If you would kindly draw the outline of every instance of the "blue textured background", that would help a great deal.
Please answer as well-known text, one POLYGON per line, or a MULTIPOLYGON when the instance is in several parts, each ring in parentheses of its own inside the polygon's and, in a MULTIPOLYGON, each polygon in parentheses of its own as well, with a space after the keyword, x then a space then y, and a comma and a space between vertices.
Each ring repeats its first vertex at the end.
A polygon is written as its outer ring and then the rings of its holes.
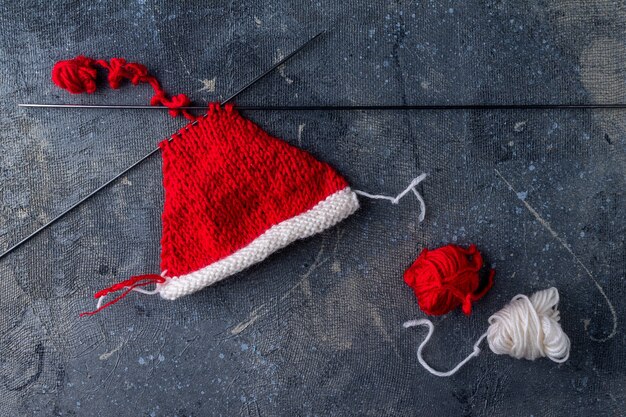
MULTIPOLYGON (((358 189, 395 195, 419 172, 431 173, 420 189, 429 208, 425 223, 417 223, 418 205, 410 196, 397 206, 367 200, 353 217, 325 233, 293 245, 232 279, 176 302, 134 294, 97 317, 79 319, 76 313, 93 308, 92 293, 134 274, 158 272, 162 191, 159 158, 154 158, 53 227, 0 262, 0 415, 7 416, 373 415, 535 415, 623 415, 626 408, 626 361, 624 332, 626 111, 430 111, 422 112, 252 112, 245 114, 266 130, 334 165, 358 189), (563 326, 573 342, 570 361, 560 366, 545 359, 531 362, 495 355, 487 349, 452 379, 434 378, 419 366, 414 352, 426 331, 401 329, 402 321, 423 316, 401 275, 422 248, 449 243, 477 243, 497 271, 496 284, 468 318, 458 311, 435 320, 436 332, 425 354, 433 366, 445 369, 465 356, 487 325, 487 318, 515 295, 554 286, 560 288, 563 326), (594 282, 604 289, 619 320, 613 333, 613 315, 594 282)), ((324 27, 330 30, 324 38, 238 99, 237 104, 609 103, 626 101, 626 5, 611 1, 480 1, 314 2, 292 0, 267 2, 85 2, 3 1, 0 11, 0 252, 153 148, 155 144, 185 123, 155 111, 18 110, 18 102, 147 103, 149 87, 105 89, 89 97, 71 96, 51 85, 50 70, 55 61, 82 54, 100 58, 119 56, 146 64, 171 93, 186 92, 199 104, 223 99, 324 27)))

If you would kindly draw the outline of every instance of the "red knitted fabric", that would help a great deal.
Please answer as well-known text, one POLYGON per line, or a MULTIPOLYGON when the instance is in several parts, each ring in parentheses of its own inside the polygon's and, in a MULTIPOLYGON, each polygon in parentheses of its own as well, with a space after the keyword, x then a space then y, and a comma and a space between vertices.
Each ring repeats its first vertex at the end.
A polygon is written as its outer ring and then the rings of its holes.
POLYGON ((224 108, 212 103, 206 118, 199 119, 198 123, 180 131, 181 136, 175 140, 161 142, 165 201, 162 218, 163 223, 161 268, 170 276, 178 276, 190 273, 215 262, 237 251, 265 232, 272 226, 309 210, 328 196, 347 187, 347 182, 325 163, 320 162, 307 153, 271 136, 253 123, 245 119, 229 104, 224 108))
POLYGON ((165 201, 162 217, 163 222, 161 263, 162 273, 136 276, 96 293, 100 301, 95 313, 115 303, 132 291, 145 291, 141 288, 156 283, 155 292, 167 299, 175 299, 222 280, 260 261, 296 240, 308 237, 332 226, 353 213, 358 207, 357 197, 345 180, 328 165, 317 160, 309 154, 269 135, 253 123, 243 118, 228 104, 224 109, 218 104, 211 104, 206 117, 196 119, 180 107, 189 105, 189 99, 182 94, 169 98, 155 77, 151 76, 143 65, 116 58, 106 61, 81 57, 57 63, 51 71, 54 83, 72 93, 94 92, 96 87, 97 67, 107 69, 110 87, 118 88, 124 79, 134 84, 149 83, 155 91, 150 104, 169 106, 172 117, 180 113, 194 121, 179 131, 175 140, 168 139, 159 143, 163 159, 163 178, 165 201), (122 290, 122 295, 100 306, 103 296, 122 290))
POLYGON ((245 119, 230 105, 211 104, 206 116, 180 130, 175 140, 167 139, 160 143, 163 162, 163 182, 165 193, 165 202, 162 215, 161 264, 162 274, 136 276, 97 293, 96 298, 118 291, 124 291, 120 296, 85 315, 91 315, 117 302, 132 290, 151 284, 156 284, 156 290, 163 298, 174 299, 213 284, 264 259, 272 253, 294 241, 318 233, 344 219, 358 208, 357 198, 344 179, 329 166, 315 159, 312 155, 270 135, 253 123, 245 119))
POLYGON ((480 282, 479 271, 483 265, 483 257, 473 244, 467 249, 454 245, 448 245, 431 251, 424 249, 410 268, 405 272, 404 277, 406 284, 413 288, 421 310, 430 315, 444 315, 462 304, 462 311, 467 315, 471 314, 472 303, 482 298, 493 285, 494 270, 490 270, 486 284, 479 292, 480 282))

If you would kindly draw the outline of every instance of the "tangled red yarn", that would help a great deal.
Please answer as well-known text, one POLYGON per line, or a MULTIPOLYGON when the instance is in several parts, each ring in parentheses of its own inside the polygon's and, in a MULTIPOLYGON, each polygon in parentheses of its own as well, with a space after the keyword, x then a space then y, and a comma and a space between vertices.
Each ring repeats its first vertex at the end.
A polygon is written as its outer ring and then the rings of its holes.
POLYGON ((97 72, 94 60, 83 56, 79 56, 70 60, 59 61, 55 64, 52 71, 52 78, 54 83, 58 86, 69 91, 70 93, 75 94, 88 93, 90 94, 96 91, 96 82, 97 72))
POLYGON ((425 248, 404 275, 404 280, 415 292, 421 310, 430 315, 444 315, 462 304, 462 311, 467 315, 471 314, 472 303, 483 297, 493 285, 494 269, 490 270, 487 282, 479 292, 480 284, 479 270, 483 267, 483 257, 473 244, 467 249, 452 244, 430 251, 425 248))
POLYGON ((163 105, 170 109, 169 113, 173 118, 181 114, 189 120, 195 120, 194 116, 181 107, 189 106, 190 102, 189 98, 183 94, 169 97, 155 77, 149 74, 148 70, 143 64, 128 62, 122 58, 112 58, 108 61, 104 60, 95 60, 81 55, 73 59, 56 62, 52 70, 52 79, 55 84, 73 94, 92 93, 96 91, 97 68, 100 67, 108 71, 108 81, 110 86, 116 90, 124 80, 128 80, 134 85, 148 82, 155 92, 151 100, 151 105, 163 105))

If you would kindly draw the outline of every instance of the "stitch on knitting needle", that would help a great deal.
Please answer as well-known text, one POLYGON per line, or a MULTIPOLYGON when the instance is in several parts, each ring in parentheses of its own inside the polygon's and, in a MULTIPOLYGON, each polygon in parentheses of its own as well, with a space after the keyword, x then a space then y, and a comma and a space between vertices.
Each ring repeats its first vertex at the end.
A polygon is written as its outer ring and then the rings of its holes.
MULTIPOLYGON (((128 172, 144 162, 160 151, 160 147, 157 147, 119 173, 66 209, 55 217, 38 228, 27 236, 0 253, 0 260, 7 255, 32 239, 44 230, 51 226, 104 189, 112 184, 128 172)), ((327 32, 323 30, 279 61, 253 79, 220 103, 225 105, 273 72, 276 68, 291 59, 327 32)), ((86 70, 95 77, 98 72, 93 73, 94 70, 92 62, 84 57, 78 57, 78 63, 76 59, 67 61, 59 61, 55 66, 61 62, 61 73, 68 69, 75 74, 86 70)), ((71 80, 71 88, 78 93, 87 91, 87 89, 95 88, 95 79, 81 77, 79 85, 76 84, 77 79, 71 80)), ((130 81, 140 81, 140 77, 142 71, 145 67, 136 64, 132 66, 134 73, 130 81)), ((63 79, 57 79, 61 86, 68 87, 65 83, 68 81, 64 76, 63 79)), ((118 65, 118 76, 121 62, 119 59, 115 61, 118 65)), ((162 105, 164 97, 161 94, 158 98, 162 105)), ((180 135, 174 134, 169 140, 173 140, 180 135)), ((103 62, 107 68, 111 68, 110 63, 103 62)), ((194 120, 190 125, 197 125, 198 121, 194 120)), ((169 103, 170 105, 175 104, 178 108, 178 103, 169 103)), ((151 78, 142 77, 146 80, 151 78)), ((155 87, 158 82, 154 81, 155 87)))
MULTIPOLYGON (((596 342, 605 342, 614 337, 617 331, 618 324, 617 313, 612 303, 603 288, 588 268, 573 251, 568 243, 563 238, 562 239, 546 220, 542 218, 536 210, 525 200, 521 200, 524 205, 527 209, 544 228, 551 234, 553 238, 557 240, 582 268, 591 279, 598 290, 604 299, 611 313, 613 321, 613 325, 611 333, 607 336, 603 338, 596 338, 587 332, 590 339, 596 342)), ((496 173, 508 187, 512 191, 517 195, 517 192, 510 182, 505 179, 498 169, 494 169, 496 173)), ((585 331, 587 331, 587 326, 585 326, 585 331)))

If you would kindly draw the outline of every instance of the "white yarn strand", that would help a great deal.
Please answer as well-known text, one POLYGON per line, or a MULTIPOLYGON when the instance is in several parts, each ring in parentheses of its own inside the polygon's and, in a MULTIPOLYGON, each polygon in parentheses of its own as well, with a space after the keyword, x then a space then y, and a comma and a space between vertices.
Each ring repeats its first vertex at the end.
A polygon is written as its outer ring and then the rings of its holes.
POLYGON ((394 197, 385 195, 371 194, 364 191, 358 190, 354 190, 355 193, 361 196, 372 199, 382 199, 390 201, 393 204, 398 204, 401 199, 407 194, 412 191, 416 197, 420 205, 420 213, 418 218, 421 223, 425 218, 426 211, 426 207, 425 202, 423 198, 416 189, 415 187, 421 183, 429 174, 424 173, 419 176, 413 179, 411 182, 401 193, 394 197))
POLYGON ((497 354, 507 354, 518 359, 533 360, 542 357, 546 357, 557 363, 563 363, 569 358, 570 346, 570 340, 559 325, 560 314, 557 308, 559 300, 558 290, 554 287, 534 293, 529 297, 522 294, 517 295, 502 309, 491 316, 488 321, 490 325, 486 333, 482 335, 474 345, 473 352, 451 370, 446 372, 437 371, 427 364, 422 355, 422 351, 434 332, 434 325, 427 319, 406 321, 403 325, 406 329, 417 325, 428 327, 428 334, 418 348, 417 354, 419 363, 433 375, 444 377, 453 375, 470 360, 481 352, 479 346, 483 339, 487 338, 490 349, 497 354))
MULTIPOLYGON (((153 290, 147 290, 138 287, 132 288, 132 292, 133 291, 143 294, 150 295, 154 295, 159 294, 160 290, 157 284, 153 290)), ((99 297, 97 302, 96 309, 97 311, 102 306, 103 302, 106 297, 106 295, 99 297)), ((161 276, 165 277, 167 270, 161 273, 161 276)), ((123 288, 127 288, 129 287, 125 287, 123 288)))
POLYGON ((479 355, 481 351, 479 347, 480 344, 487 335, 487 333, 483 334, 474 345, 473 352, 458 364, 454 368, 447 372, 437 371, 427 364, 422 355, 422 351, 424 347, 430 339, 434 331, 434 325, 430 320, 424 319, 414 320, 408 321, 403 324, 404 328, 414 327, 419 325, 428 327, 428 333, 425 339, 418 347, 417 354, 418 360, 421 365, 433 375, 441 377, 447 377, 453 375, 472 358, 479 355))
MULTIPOLYGON (((131 289, 131 291, 134 291, 142 294, 151 295, 155 295, 159 293, 159 288, 155 286, 155 289, 151 290, 146 290, 142 288, 136 287, 131 289)), ((96 306, 96 310, 100 309, 106 297, 106 295, 99 297, 96 306)), ((125 289, 129 287, 124 287, 124 289, 125 289)))
POLYGON ((106 297, 107 296, 101 296, 100 298, 99 296, 96 306, 96 310, 100 309, 100 306, 101 308, 103 302, 106 297))
POLYGON ((155 295, 159 293, 159 291, 158 287, 152 290, 146 290, 142 288, 136 287, 131 290, 142 294, 151 295, 155 295))

